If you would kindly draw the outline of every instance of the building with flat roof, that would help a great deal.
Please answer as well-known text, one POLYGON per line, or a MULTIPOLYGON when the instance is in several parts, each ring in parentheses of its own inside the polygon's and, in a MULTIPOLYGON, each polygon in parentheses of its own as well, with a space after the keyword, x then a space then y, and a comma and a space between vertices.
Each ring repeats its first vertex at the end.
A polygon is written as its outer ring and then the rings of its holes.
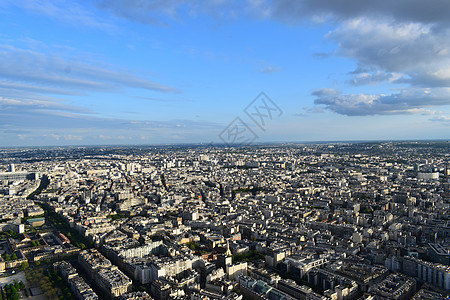
POLYGON ((450 245, 446 245, 430 243, 428 246, 427 250, 427 254, 429 258, 432 262, 438 263, 446 265, 450 265, 450 245))
POLYGON ((29 180, 36 180, 40 179, 40 176, 39 172, 31 171, 21 171, 17 172, 0 172, 0 182, 2 181, 6 182, 11 181, 23 181, 28 179, 29 180))
POLYGON ((44 225, 45 223, 45 217, 41 217, 39 218, 28 219, 27 222, 27 223, 34 227, 38 227, 44 225))
POLYGON ((388 276, 383 280, 377 284, 369 288, 369 292, 370 292, 387 299, 398 300, 404 300, 411 299, 411 296, 414 295, 416 283, 415 280, 407 276, 401 274, 395 273, 388 276))

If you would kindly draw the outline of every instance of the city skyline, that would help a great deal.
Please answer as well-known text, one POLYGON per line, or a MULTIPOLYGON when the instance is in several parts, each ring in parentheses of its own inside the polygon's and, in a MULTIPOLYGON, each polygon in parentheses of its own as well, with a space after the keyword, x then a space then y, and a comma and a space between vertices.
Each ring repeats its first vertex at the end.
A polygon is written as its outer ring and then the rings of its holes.
POLYGON ((450 142, 372 142, 368 143, 315 144, 242 147, 158 147, 128 146, 0 149, 0 229, 3 254, 0 258, 0 271, 5 272, 3 279, 11 281, 25 273, 23 281, 0 287, 9 296, 27 291, 51 299, 111 299, 133 300, 196 299, 271 299, 290 300, 299 299, 342 300, 365 299, 447 299, 450 291, 450 142))
POLYGON ((205 3, 194 1, 142 1, 102 0, 88 4, 77 1, 30 1, 5 1, 0 4, 0 14, 4 25, 0 35, 0 146, 42 146, 130 144, 228 143, 222 134, 237 117, 253 132, 255 143, 356 140, 400 140, 449 139, 450 121, 450 30, 447 13, 450 3, 443 1, 377 1, 362 3, 350 1, 294 1, 284 0, 212 1, 205 3), (280 110, 262 126, 253 119, 247 109, 263 91, 280 110))

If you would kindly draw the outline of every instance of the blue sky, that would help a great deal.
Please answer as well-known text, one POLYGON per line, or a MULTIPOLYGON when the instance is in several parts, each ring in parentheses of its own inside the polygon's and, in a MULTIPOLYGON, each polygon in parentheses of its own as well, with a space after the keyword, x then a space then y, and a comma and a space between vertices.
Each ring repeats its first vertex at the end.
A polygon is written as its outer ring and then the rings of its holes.
POLYGON ((8 0, 0 2, 0 146, 91 145, 117 144, 216 143, 226 142, 223 134, 237 117, 251 130, 257 142, 362 140, 383 139, 450 139, 450 22, 448 16, 450 2, 445 0, 352 1, 348 0, 214 0, 208 1, 152 0, 106 0, 84 1, 52 0, 8 0), (266 118, 263 127, 258 126, 245 109, 261 100, 258 96, 262 91, 279 110, 266 118))

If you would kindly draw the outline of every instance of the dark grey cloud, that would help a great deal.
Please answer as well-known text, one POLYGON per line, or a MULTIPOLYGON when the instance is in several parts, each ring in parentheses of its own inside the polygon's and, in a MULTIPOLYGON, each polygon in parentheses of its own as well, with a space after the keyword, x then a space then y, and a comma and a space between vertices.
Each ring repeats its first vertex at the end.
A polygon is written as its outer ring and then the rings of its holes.
POLYGON ((366 1, 342 0, 269 0, 267 1, 258 1, 260 5, 269 5, 272 7, 271 12, 272 17, 282 20, 296 21, 314 16, 331 17, 338 21, 356 18, 363 16, 374 18, 388 18, 404 22, 418 22, 428 24, 448 24, 450 21, 448 14, 450 10, 450 2, 446 0, 431 0, 427 1, 419 0, 388 0, 366 1))
POLYGON ((450 8, 450 2, 446 0, 398 0, 394 1, 390 0, 366 1, 344 0, 247 0, 240 1, 232 0, 223 1, 219 0, 208 1, 194 0, 98 0, 97 7, 107 10, 121 17, 142 23, 165 24, 169 20, 175 20, 180 18, 180 11, 187 12, 187 15, 194 16, 201 14, 207 14, 217 17, 226 16, 230 17, 247 16, 258 18, 270 18, 285 22, 296 22, 307 19, 331 18, 338 22, 344 20, 367 16, 373 18, 387 18, 405 22, 417 22, 427 24, 446 24, 450 22, 448 15, 450 8))

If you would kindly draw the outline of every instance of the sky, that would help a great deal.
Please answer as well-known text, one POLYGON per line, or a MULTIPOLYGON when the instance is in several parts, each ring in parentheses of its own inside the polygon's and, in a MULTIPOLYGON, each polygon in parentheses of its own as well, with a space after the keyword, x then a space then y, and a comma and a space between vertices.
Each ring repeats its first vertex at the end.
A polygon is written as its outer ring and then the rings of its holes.
POLYGON ((0 147, 29 146, 208 143, 238 144, 242 143, 369 140, 450 139, 450 0, 376 0, 372 1, 330 0, 97 0, 90 1, 59 0, 1 0, 0 7, 0 147))

